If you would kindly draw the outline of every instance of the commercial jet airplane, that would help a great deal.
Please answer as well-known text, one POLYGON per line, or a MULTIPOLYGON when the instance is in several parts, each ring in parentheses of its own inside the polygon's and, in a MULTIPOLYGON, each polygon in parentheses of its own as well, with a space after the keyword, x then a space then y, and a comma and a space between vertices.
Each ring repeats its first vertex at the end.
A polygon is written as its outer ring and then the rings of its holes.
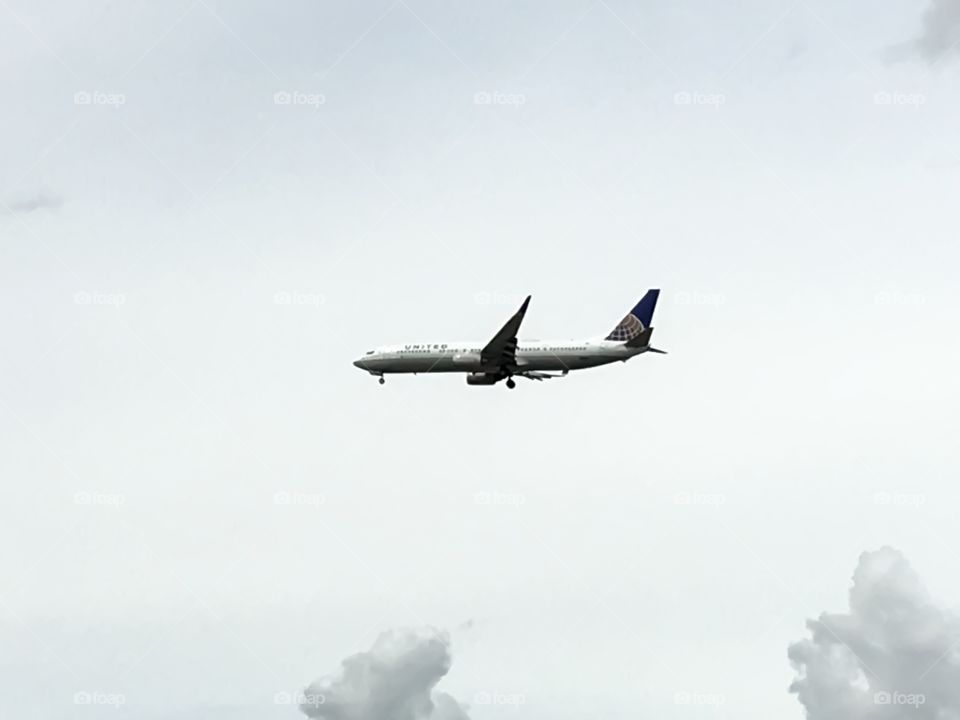
POLYGON ((588 340, 552 341, 518 341, 517 335, 531 298, 527 297, 519 309, 488 343, 458 342, 407 344, 380 347, 367 352, 353 364, 379 378, 379 383, 384 384, 384 375, 391 373, 465 373, 468 385, 493 385, 504 379, 509 389, 515 388, 514 376, 538 381, 567 375, 570 370, 589 368, 629 359, 645 352, 666 353, 650 346, 652 331, 651 322, 659 294, 659 288, 648 291, 638 303, 606 337, 588 340))

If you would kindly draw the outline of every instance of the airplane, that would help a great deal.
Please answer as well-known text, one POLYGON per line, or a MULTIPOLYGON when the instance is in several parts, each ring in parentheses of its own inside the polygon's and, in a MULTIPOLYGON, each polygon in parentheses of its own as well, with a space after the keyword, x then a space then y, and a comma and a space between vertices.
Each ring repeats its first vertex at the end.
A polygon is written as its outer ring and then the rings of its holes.
POLYGON ((660 290, 652 288, 606 337, 587 340, 549 341, 518 341, 517 334, 532 297, 526 298, 519 309, 487 343, 469 342, 420 343, 385 346, 370 350, 352 364, 378 378, 381 385, 385 383, 384 374, 465 372, 467 385, 493 385, 505 379, 508 389, 515 389, 515 376, 538 381, 567 376, 568 371, 596 367, 620 361, 625 362, 634 356, 648 352, 667 354, 649 345, 653 329, 651 323, 660 290))

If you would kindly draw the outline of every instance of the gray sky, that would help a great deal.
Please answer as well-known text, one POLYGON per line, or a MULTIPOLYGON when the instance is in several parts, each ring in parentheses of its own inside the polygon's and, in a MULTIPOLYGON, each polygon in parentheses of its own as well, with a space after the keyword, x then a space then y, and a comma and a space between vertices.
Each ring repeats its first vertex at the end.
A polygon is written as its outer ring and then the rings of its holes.
POLYGON ((851 574, 863 550, 897 547, 946 608, 960 599, 956 544, 958 362, 955 205, 960 166, 957 1, 628 3, 623 0, 476 3, 412 0, 343 3, 182 0, 127 3, 0 0, 0 90, 5 98, 0 146, 0 479, 0 639, 4 714, 20 718, 301 718, 295 694, 358 652, 376 653, 385 630, 431 626, 449 634, 450 672, 424 675, 469 708, 470 718, 802 718, 787 648, 805 636, 805 619, 845 609, 851 574), (524 338, 581 337, 607 333, 648 287, 662 287, 656 343, 671 352, 541 386, 469 388, 457 376, 393 378, 382 388, 349 363, 373 345, 428 339, 487 339, 531 292, 524 338))

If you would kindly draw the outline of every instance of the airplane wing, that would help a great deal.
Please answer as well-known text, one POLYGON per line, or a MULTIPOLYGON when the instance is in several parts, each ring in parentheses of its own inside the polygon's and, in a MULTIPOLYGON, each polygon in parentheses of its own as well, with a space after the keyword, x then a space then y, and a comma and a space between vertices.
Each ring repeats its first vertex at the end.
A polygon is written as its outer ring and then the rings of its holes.
POLYGON ((481 352, 481 358, 484 365, 489 367, 493 370, 499 370, 505 368, 516 368, 517 333, 525 315, 531 296, 527 296, 520 308, 506 323, 501 329, 487 344, 481 352))

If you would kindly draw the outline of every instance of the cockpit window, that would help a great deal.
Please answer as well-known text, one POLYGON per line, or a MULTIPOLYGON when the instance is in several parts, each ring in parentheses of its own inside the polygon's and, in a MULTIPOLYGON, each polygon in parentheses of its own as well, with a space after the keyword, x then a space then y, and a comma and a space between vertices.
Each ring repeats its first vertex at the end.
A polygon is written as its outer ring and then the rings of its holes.
POLYGON ((366 355, 370 355, 374 354, 375 351, 374 350, 370 350, 365 353, 366 355))

